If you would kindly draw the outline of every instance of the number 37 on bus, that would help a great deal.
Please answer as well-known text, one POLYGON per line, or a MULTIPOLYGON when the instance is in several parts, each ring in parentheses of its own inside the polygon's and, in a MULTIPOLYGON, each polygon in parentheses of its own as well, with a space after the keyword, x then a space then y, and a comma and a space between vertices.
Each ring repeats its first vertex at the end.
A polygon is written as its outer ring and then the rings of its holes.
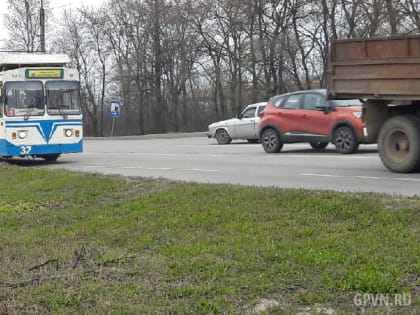
POLYGON ((83 146, 83 125, 80 104, 80 86, 78 71, 65 67, 71 61, 67 55, 59 54, 31 53, 0 53, 0 156, 9 158, 14 157, 22 157, 41 158, 47 161, 55 161, 61 154, 82 152, 83 146))

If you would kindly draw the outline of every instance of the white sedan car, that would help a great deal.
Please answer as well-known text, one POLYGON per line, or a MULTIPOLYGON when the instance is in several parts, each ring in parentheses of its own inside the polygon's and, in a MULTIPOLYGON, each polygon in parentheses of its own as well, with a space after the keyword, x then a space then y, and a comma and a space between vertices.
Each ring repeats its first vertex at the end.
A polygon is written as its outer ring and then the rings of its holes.
POLYGON ((209 131, 207 134, 208 138, 216 138, 218 144, 229 144, 234 139, 247 139, 251 143, 256 143, 259 139, 259 133, 258 126, 260 118, 259 115, 264 109, 267 103, 263 102, 249 105, 235 118, 230 119, 213 123, 209 125, 209 131))

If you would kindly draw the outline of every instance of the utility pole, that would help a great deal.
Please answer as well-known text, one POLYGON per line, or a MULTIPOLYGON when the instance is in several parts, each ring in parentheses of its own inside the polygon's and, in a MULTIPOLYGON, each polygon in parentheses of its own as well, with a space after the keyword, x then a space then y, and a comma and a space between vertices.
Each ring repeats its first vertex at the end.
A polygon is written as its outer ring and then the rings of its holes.
POLYGON ((45 14, 43 4, 43 0, 41 0, 40 17, 40 36, 41 48, 41 52, 45 52, 46 51, 45 46, 45 14))
POLYGON ((30 13, 30 9, 29 2, 30 1, 26 0, 25 3, 26 22, 26 30, 25 28, 26 33, 25 35, 27 40, 26 47, 27 52, 33 52, 34 48, 32 44, 31 46, 30 34, 31 28, 30 13))

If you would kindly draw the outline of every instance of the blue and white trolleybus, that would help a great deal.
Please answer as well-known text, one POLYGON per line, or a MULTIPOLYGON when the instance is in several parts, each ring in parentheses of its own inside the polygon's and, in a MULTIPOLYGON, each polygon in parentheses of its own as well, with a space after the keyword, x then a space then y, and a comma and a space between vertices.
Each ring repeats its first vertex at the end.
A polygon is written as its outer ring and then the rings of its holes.
POLYGON ((61 154, 82 152, 83 144, 83 130, 82 115, 80 105, 80 86, 78 71, 65 67, 71 61, 67 55, 59 54, 31 53, 0 53, 0 157, 21 157, 42 158, 48 161, 55 161, 61 154))

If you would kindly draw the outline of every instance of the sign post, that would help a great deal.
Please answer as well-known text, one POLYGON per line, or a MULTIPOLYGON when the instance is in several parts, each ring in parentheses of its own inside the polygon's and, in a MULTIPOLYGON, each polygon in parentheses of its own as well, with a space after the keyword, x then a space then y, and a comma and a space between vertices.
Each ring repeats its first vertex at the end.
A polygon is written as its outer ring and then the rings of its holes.
POLYGON ((112 100, 110 104, 110 115, 112 118, 111 137, 113 137, 113 136, 115 121, 120 116, 120 112, 121 102, 118 100, 112 100))

